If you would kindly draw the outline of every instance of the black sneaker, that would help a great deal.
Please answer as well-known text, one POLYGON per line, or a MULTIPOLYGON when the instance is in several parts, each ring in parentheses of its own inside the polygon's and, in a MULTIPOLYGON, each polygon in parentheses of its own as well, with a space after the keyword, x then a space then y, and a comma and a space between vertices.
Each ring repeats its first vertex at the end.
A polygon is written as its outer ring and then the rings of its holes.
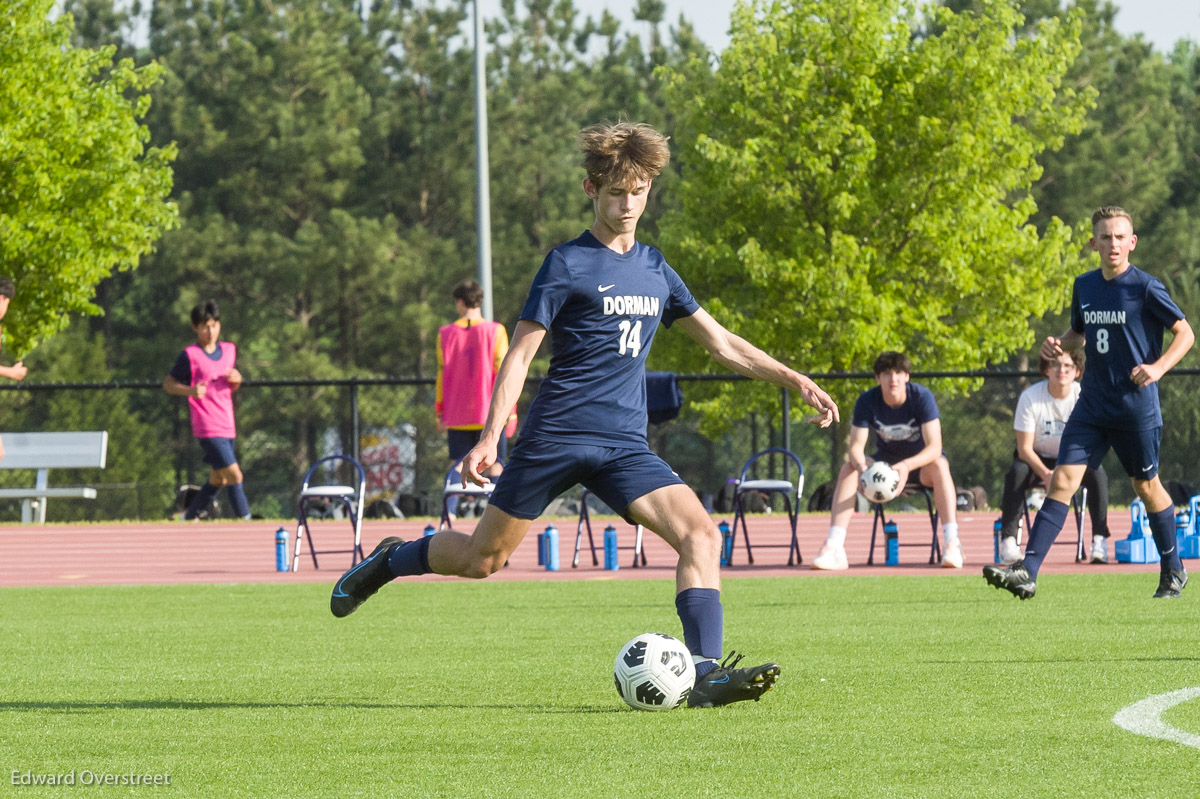
POLYGON ((1158 590, 1153 594, 1153 598, 1177 598, 1181 596, 1181 592, 1188 582, 1188 575, 1185 568, 1177 570, 1169 570, 1161 573, 1158 590))
POLYGON ((744 657, 731 651, 721 664, 713 668, 698 680, 688 697, 689 707, 715 707, 746 700, 759 700, 764 693, 773 687, 780 674, 779 664, 770 663, 750 668, 735 668, 744 657))
POLYGON ((989 584, 999 589, 1003 588, 1022 600, 1033 597, 1036 591, 1036 584, 1021 560, 1017 560, 1008 569, 990 565, 983 567, 983 575, 989 584))
POLYGON ((330 605, 333 616, 341 618, 350 614, 388 582, 394 579, 387 565, 387 552, 392 546, 404 543, 404 539, 397 537, 387 537, 380 541, 371 554, 358 564, 343 574, 333 588, 330 605))

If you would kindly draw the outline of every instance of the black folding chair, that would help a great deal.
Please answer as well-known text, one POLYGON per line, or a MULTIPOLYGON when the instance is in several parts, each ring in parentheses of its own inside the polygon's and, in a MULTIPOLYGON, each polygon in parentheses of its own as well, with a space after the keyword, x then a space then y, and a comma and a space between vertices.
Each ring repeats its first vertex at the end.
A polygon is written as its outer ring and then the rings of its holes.
MULTIPOLYGON (((599 565, 594 539, 590 522, 590 516, 587 498, 592 494, 585 486, 582 490, 574 554, 572 562, 572 568, 578 568, 583 533, 586 529, 592 559, 594 567, 599 565)), ((648 564, 643 549, 643 526, 639 524, 635 526, 635 543, 630 546, 618 546, 618 550, 633 549, 632 569, 648 564)))

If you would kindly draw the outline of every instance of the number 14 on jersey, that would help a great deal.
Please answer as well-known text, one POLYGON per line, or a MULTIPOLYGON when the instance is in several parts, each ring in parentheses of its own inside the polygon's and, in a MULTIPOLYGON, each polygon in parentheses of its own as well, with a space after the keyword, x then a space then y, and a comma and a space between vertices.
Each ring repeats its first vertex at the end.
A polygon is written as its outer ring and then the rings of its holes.
POLYGON ((628 354, 634 358, 638 356, 642 347, 641 335, 642 321, 632 322, 628 320, 622 320, 619 324, 620 335, 619 350, 620 355, 628 354))

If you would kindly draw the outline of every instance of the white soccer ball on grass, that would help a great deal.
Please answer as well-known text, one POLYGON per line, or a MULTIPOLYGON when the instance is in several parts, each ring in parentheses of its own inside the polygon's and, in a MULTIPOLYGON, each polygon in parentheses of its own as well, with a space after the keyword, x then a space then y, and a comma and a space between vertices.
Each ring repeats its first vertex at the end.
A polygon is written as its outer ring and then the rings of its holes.
POLYGON ((876 461, 860 476, 859 485, 860 493, 869 500, 876 503, 884 503, 893 499, 900 493, 899 475, 890 465, 882 461, 876 461))
POLYGON ((659 633, 644 633, 630 640, 618 652, 614 666, 614 675, 617 691, 625 702, 634 709, 659 711, 673 709, 686 700, 695 682, 695 669, 690 652, 682 642, 671 636, 659 633))

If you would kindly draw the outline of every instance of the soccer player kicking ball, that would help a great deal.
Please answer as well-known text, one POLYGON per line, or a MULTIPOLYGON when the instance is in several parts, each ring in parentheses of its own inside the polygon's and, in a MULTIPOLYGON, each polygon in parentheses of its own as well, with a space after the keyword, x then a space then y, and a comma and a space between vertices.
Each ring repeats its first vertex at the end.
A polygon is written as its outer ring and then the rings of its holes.
POLYGON ((1101 268, 1081 275, 1074 281, 1070 328, 1061 338, 1047 337, 1041 348, 1041 356, 1049 361, 1084 343, 1088 368, 1083 374, 1080 398, 1063 431, 1057 464, 1052 474, 1048 495, 1032 526, 1024 557, 1007 568, 986 565, 982 571, 988 583, 1024 599, 1034 596, 1038 569, 1064 524, 1070 499, 1078 488, 1088 467, 1097 468, 1111 447, 1146 507, 1153 536, 1161 556, 1159 585, 1154 598, 1178 598, 1188 579, 1177 549, 1174 505, 1157 476, 1162 424, 1157 381, 1185 355, 1195 341, 1193 331, 1161 282, 1129 263, 1129 255, 1137 243, 1129 213, 1111 205, 1093 213, 1091 247, 1100 254, 1101 268), (1164 352, 1163 331, 1169 329, 1174 336, 1164 352))
POLYGON ((534 279, 495 384, 488 417, 478 443, 464 458, 462 479, 483 485, 483 474, 497 459, 497 444, 535 356, 548 331, 553 333, 549 371, 530 407, 517 444, 472 535, 448 530, 412 541, 386 537, 364 561, 344 574, 332 590, 331 611, 343 618, 393 578, 431 573, 483 579, 500 569, 546 506, 561 493, 580 483, 632 523, 640 523, 660 536, 678 553, 675 602, 685 641, 696 663, 697 679, 688 704, 707 708, 759 697, 773 686, 781 670, 776 663, 738 669, 732 652, 723 663, 723 610, 720 598, 720 533, 692 491, 646 444, 645 360, 659 326, 676 324, 730 370, 796 391, 818 414, 809 420, 824 428, 839 419, 837 405, 810 379, 790 369, 724 328, 702 309, 659 251, 636 241, 635 234, 653 181, 669 160, 666 138, 644 124, 621 123, 593 125, 579 134, 586 175, 582 188, 594 206, 595 221, 589 231, 551 251, 534 279))

